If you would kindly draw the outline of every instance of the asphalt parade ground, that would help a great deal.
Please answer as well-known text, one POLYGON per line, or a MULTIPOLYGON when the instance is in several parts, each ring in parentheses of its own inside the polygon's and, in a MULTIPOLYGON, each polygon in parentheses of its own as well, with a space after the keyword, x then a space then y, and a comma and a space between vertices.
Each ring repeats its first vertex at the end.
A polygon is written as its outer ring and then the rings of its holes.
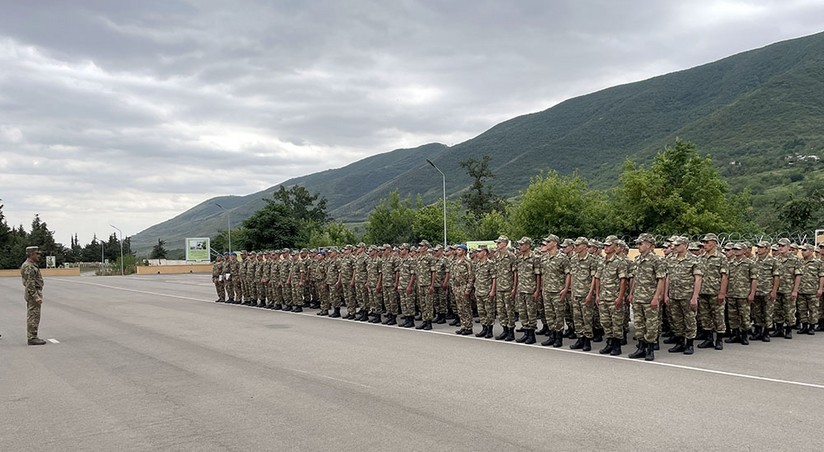
POLYGON ((667 353, 664 345, 653 363, 625 358, 635 347, 627 345, 621 358, 597 354, 602 342, 588 352, 559 349, 454 335, 455 327, 437 324, 432 332, 315 316, 316 310, 293 313, 217 303, 209 275, 156 276, 46 278, 40 336, 51 343, 37 347, 26 345, 23 291, 19 278, 0 278, 0 450, 187 450, 379 451, 398 450, 502 451, 513 450, 815 450, 820 441, 824 404, 824 333, 749 345, 725 344, 725 351, 697 350, 693 356, 667 353))

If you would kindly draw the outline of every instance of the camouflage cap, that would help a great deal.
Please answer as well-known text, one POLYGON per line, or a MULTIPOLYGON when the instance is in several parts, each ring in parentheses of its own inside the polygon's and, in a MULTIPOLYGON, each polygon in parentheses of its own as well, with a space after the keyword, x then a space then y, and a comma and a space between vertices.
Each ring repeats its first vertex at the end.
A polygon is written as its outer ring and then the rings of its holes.
POLYGON ((40 251, 38 246, 29 246, 25 248, 25 251, 27 255, 40 251))
POLYGON ((743 241, 745 242, 741 242, 744 244, 745 248, 751 248, 753 247, 752 243, 748 241, 743 241))
POLYGON ((811 244, 803 244, 805 245, 801 245, 801 249, 805 251, 815 251, 815 246, 811 244))
POLYGON ((399 248, 402 249, 408 250, 410 249, 410 245, 407 243, 402 243, 399 248))
POLYGON ((367 245, 363 242, 360 242, 357 244, 357 248, 365 248, 366 246, 367 245))
POLYGON ((732 249, 737 250, 744 250, 745 248, 744 244, 740 242, 736 242, 738 243, 733 244, 732 249))
POLYGON ((688 246, 688 250, 692 251, 696 251, 701 249, 702 248, 700 243, 698 242, 690 242, 688 246))
POLYGON ((520 245, 526 244, 530 244, 532 243, 532 239, 528 237, 525 236, 516 242, 520 245))
POLYGON ((705 234, 701 240, 703 242, 714 241, 718 242, 719 240, 716 234, 712 233, 707 233, 709 234, 705 234))
POLYGON ((639 237, 634 241, 637 243, 647 242, 652 244, 655 245, 656 241, 655 237, 651 234, 647 233, 643 233, 639 235, 639 237))
POLYGON ((561 244, 562 247, 566 247, 574 245, 574 241, 571 239, 567 238, 566 240, 565 238, 561 244))
POLYGON ((671 241, 673 245, 688 245, 690 240, 686 237, 682 236, 675 236, 671 241))
POLYGON ((728 242, 723 246, 724 250, 732 250, 734 246, 734 243, 732 242, 728 242))
POLYGON ((590 247, 603 248, 604 246, 604 244, 598 240, 590 239, 589 242, 588 246, 590 247))
POLYGON ((613 235, 608 235, 604 240, 604 246, 608 246, 616 244, 619 240, 617 236, 613 235))
POLYGON ((778 244, 775 244, 771 245, 770 249, 773 251, 777 251, 779 250, 779 246, 778 244))
POLYGON ((799 245, 795 243, 792 243, 789 245, 791 249, 796 250, 800 249, 799 248, 799 245))
POLYGON ((478 251, 488 251, 488 246, 485 244, 479 244, 477 248, 478 251))
POLYGON ((558 236, 554 234, 550 234, 543 239, 543 243, 547 243, 552 242, 560 243, 560 240, 558 236))
POLYGON ((624 241, 619 239, 614 243, 618 246, 626 250, 629 250, 629 245, 624 241))
POLYGON ((255 255, 258 253, 255 251, 251 251, 247 254, 251 255, 255 255))
POLYGON ((792 243, 791 242, 789 239, 785 238, 781 238, 777 241, 777 245, 782 246, 788 246, 792 243))
POLYGON ((581 244, 589 246, 589 240, 585 237, 579 237, 574 241, 574 245, 581 245, 581 244))
POLYGON ((509 238, 508 237, 504 235, 500 235, 495 241, 496 243, 505 242, 509 242, 509 238))
POLYGON ((431 247, 431 245, 429 241, 424 239, 420 241, 419 246, 424 246, 431 247))
POLYGON ((765 241, 759 241, 756 246, 759 248, 768 248, 772 245, 769 242, 765 241))

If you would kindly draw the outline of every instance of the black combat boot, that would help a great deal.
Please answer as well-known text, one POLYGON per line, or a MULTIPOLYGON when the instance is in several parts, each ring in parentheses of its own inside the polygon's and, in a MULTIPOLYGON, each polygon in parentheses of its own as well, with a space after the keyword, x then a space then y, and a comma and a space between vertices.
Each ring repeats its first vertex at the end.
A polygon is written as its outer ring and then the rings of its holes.
POLYGON ((714 346, 715 350, 723 350, 723 345, 724 343, 722 339, 723 333, 716 333, 716 337, 715 344, 714 346))
POLYGON ((784 335, 783 327, 783 323, 777 323, 776 322, 774 331, 769 335, 772 337, 780 337, 784 335))
POLYGON ((529 337, 529 330, 526 330, 522 328, 520 329, 516 329, 515 332, 522 330, 523 332, 522 336, 516 339, 516 342, 520 343, 524 343, 529 337))
POLYGON ((599 354, 608 354, 612 351, 613 347, 613 344, 615 340, 612 338, 607 338, 606 343, 606 344, 603 348, 599 350, 599 354))
POLYGON ((797 333, 800 334, 806 334, 808 329, 809 328, 807 323, 801 323, 801 327, 799 328, 798 329, 797 333))
POLYGON ((267 304, 265 300, 263 299, 261 299, 258 304, 259 309, 260 308, 263 308, 267 307, 267 304))
POLYGON ((613 339, 613 345, 612 349, 609 354, 612 356, 620 356, 622 353, 621 345, 620 340, 616 338, 617 339, 613 339))
POLYGON ((707 336, 706 336, 704 341, 700 343, 697 347, 700 349, 711 348, 714 346, 713 333, 709 331, 707 336))
POLYGON ((328 316, 328 310, 321 310, 317 313, 315 314, 318 316, 328 316))
POLYGON ((646 348, 645 358, 644 356, 645 361, 653 361, 654 359, 654 349, 653 344, 648 344, 646 348))
POLYGON ((771 335, 769 334, 768 333, 767 327, 764 327, 762 336, 761 337, 761 341, 764 342, 770 342, 771 335))
POLYGON ((488 330, 488 326, 484 325, 483 325, 481 330, 480 332, 475 334, 475 337, 481 338, 486 336, 488 330))
POLYGON ((397 323, 396 317, 398 317, 394 314, 388 314, 386 322, 386 325, 396 325, 397 323))
POLYGON ((573 350, 575 350, 582 349, 584 345, 584 337, 579 337, 574 344, 573 344, 568 347, 573 350))
POLYGON ((749 345, 749 341, 747 336, 748 336, 746 331, 749 331, 747 330, 742 330, 740 338, 740 343, 743 345, 749 345))
POLYGON ((555 340, 553 344, 553 348, 558 348, 563 346, 563 337, 564 339, 563 331, 557 331, 555 334, 555 340))
POLYGON ((626 345, 628 344, 627 337, 627 332, 624 332, 622 338, 620 342, 620 345, 626 345))
POLYGON ((527 331, 528 336, 525 342, 524 343, 529 345, 537 343, 536 342, 536 331, 533 329, 527 331))
POLYGON ((732 336, 724 340, 725 343, 737 343, 741 342, 741 336, 740 329, 734 329, 733 332, 732 336))
POLYGON ((488 325, 488 329, 486 335, 483 337, 489 339, 494 337, 493 335, 493 331, 494 325, 488 325))
POLYGON ((545 323, 543 323, 541 329, 535 332, 536 335, 546 335, 549 333, 549 329, 547 324, 545 323))
POLYGON ((385 325, 388 324, 389 321, 391 317, 391 314, 386 314, 386 318, 381 321, 381 324, 385 325))
POLYGON ((686 342, 684 349, 683 354, 688 355, 692 355, 694 352, 693 343, 694 339, 687 339, 686 342))
POLYGON ((653 348, 653 350, 658 351, 660 348, 660 339, 656 339, 656 342, 652 344, 653 348))
POLYGON ((599 343, 603 341, 603 332, 600 328, 593 331, 594 336, 591 341, 597 343, 599 343))
POLYGON ((575 328, 573 327, 569 327, 566 334, 564 336, 565 338, 572 339, 576 339, 579 337, 576 335, 575 328))
POLYGON ((508 332, 509 328, 505 326, 503 326, 503 332, 499 335, 494 338, 496 340, 503 340, 508 336, 508 332))
POLYGON ((815 331, 820 331, 818 332, 824 331, 824 318, 820 319, 819 319, 818 323, 815 329, 815 331))
POLYGON ((410 315, 412 316, 407 316, 405 317, 405 321, 401 326, 405 328, 414 328, 415 326, 414 315, 410 315))
POLYGON ((644 340, 642 339, 643 340, 639 340, 637 346, 636 351, 628 355, 628 358, 632 359, 636 359, 640 358, 645 357, 646 353, 647 346, 644 340))
POLYGON ((433 321, 433 323, 438 324, 445 324, 446 322, 446 318, 445 314, 441 313, 438 313, 436 317, 433 321))
POLYGON ((450 326, 456 326, 460 325, 460 319, 457 317, 455 317, 452 321, 447 324, 450 326))
POLYGON ((809 324, 809 326, 806 333, 808 335, 815 335, 815 329, 813 324, 809 324))
POLYGON ((591 346, 592 338, 586 338, 585 336, 584 341, 584 343, 582 349, 582 351, 591 351, 592 347, 591 346))
POLYGON ((274 310, 282 310, 282 304, 274 304, 272 308, 274 310))
POLYGON ((792 339, 792 329, 790 326, 786 326, 785 328, 784 326, 784 333, 783 337, 786 339, 792 339))
POLYGON ((548 334, 548 338, 540 343, 543 346, 551 346, 555 341, 555 337, 557 333, 554 331, 550 331, 548 334))
POLYGON ((300 305, 295 305, 292 310, 292 312, 303 312, 302 306, 300 305))
POLYGON ((421 330, 425 328, 427 322, 425 321, 424 320, 421 324, 416 327, 416 329, 421 330))
POLYGON ((419 312, 417 312, 414 318, 414 320, 422 320, 422 314, 419 312))
POLYGON ((679 338, 679 336, 673 334, 662 341, 663 344, 671 345, 674 344, 678 344, 679 338))
POLYGON ((432 321, 424 321, 424 327, 421 329, 426 330, 432 330, 432 321))
POLYGON ((367 321, 370 319, 369 314, 367 310, 362 308, 360 312, 360 315, 358 319, 360 321, 367 321))
POLYGON ((505 339, 503 339, 507 342, 510 342, 515 340, 514 333, 514 327, 509 327, 508 329, 508 333, 505 339))
POLYGON ((685 347, 684 338, 676 336, 675 335, 676 340, 675 345, 667 350, 670 353, 679 353, 684 351, 685 347))
POLYGON ((369 322, 372 323, 376 323, 374 324, 381 323, 382 323, 382 315, 379 313, 374 313, 373 315, 373 319, 369 322))
POLYGON ((754 325, 754 332, 752 336, 753 341, 754 340, 759 340, 763 338, 764 330, 761 326, 756 325, 755 327, 754 325))

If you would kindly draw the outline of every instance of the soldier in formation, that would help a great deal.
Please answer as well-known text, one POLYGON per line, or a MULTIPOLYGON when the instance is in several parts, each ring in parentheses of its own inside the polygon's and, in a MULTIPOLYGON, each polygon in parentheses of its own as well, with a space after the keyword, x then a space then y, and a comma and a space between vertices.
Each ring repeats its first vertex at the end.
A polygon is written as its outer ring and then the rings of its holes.
MULTIPOLYGON (((824 246, 801 245, 797 255, 788 239, 780 239, 776 245, 758 241, 753 255, 751 243, 742 242, 725 244, 722 251, 716 234, 705 234, 699 244, 679 235, 668 239, 662 256, 656 253, 656 239, 645 232, 635 241, 639 253, 631 260, 627 243, 611 235, 603 243, 583 237, 562 241, 554 233, 543 238, 539 251, 533 251, 530 237, 519 239, 514 250, 506 236, 497 237, 494 248, 482 245, 469 256, 467 246, 432 247, 428 241, 421 241, 416 249, 408 244, 367 247, 364 243, 339 249, 255 251, 218 255, 211 276, 220 302, 296 312, 308 307, 318 310, 317 315, 428 330, 455 314, 456 335, 473 335, 473 306, 477 311, 481 328, 475 337, 534 344, 538 335, 546 334, 543 346, 562 347, 564 338, 575 335, 571 349, 589 352, 601 333, 607 341, 598 353, 621 356, 632 319, 636 349, 627 357, 654 360, 660 337, 671 329, 669 353, 694 354, 694 339, 704 339, 696 348, 723 350, 723 343, 748 345, 750 340, 769 342, 771 337, 789 338, 798 313, 798 334, 811 335, 824 329, 824 246), (494 336, 496 318, 503 331, 494 336), (515 339, 517 322, 523 335, 515 339), (547 327, 537 331, 538 318, 547 327), (661 326, 666 315, 670 327, 661 326), (422 322, 416 326, 416 314, 422 322)), ((36 271, 36 251, 21 268, 30 309, 29 332, 31 343, 38 343, 35 301, 42 300, 42 279, 36 271)))

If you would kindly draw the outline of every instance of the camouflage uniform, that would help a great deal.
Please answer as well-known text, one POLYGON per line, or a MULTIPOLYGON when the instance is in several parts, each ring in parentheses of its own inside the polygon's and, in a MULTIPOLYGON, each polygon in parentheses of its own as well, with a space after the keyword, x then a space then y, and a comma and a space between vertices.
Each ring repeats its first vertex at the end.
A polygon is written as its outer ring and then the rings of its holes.
POLYGON ((406 257, 401 257, 398 263, 398 290, 400 297, 401 312, 403 316, 415 316, 415 310, 414 299, 411 294, 406 292, 414 272, 415 260, 407 255, 406 257))
MULTIPOLYGON (((354 288, 355 298, 354 300, 364 313, 368 312, 369 300, 369 292, 367 287, 368 275, 368 257, 363 250, 353 258, 354 266, 355 287, 354 288)), ((350 312, 354 312, 356 307, 357 306, 352 305, 350 312)))
POLYGON ((382 261, 379 257, 375 256, 374 252, 368 257, 367 264, 367 273, 368 299, 370 303, 368 307, 370 315, 380 315, 382 312, 382 290, 378 292, 378 284, 382 269, 382 261))
POLYGON ((796 277, 801 275, 802 271, 800 261, 796 255, 787 255, 776 258, 776 274, 779 278, 779 285, 776 300, 774 306, 773 317, 775 324, 785 324, 787 327, 794 323, 796 308, 794 300, 791 300, 792 291, 795 284, 796 277))
POLYGON ((445 281, 447 262, 446 257, 443 256, 439 257, 435 257, 433 261, 433 265, 435 269, 435 290, 433 296, 433 305, 437 314, 445 317, 448 311, 447 299, 448 289, 444 289, 443 285, 445 281))
POLYGON ((669 288, 668 293, 670 310, 672 317, 672 326, 673 332, 677 337, 687 339, 695 339, 697 332, 696 313, 690 305, 690 301, 694 293, 696 277, 703 275, 700 259, 687 251, 683 258, 679 258, 676 253, 672 253, 673 257, 667 260, 667 267, 669 282, 669 288))
POLYGON ((387 313, 393 316, 397 316, 400 312, 399 299, 398 292, 395 287, 395 279, 397 270, 398 260, 395 256, 389 256, 382 257, 382 263, 380 268, 381 272, 382 295, 387 313))
POLYGON ((468 257, 464 256, 455 260, 449 269, 450 273, 450 282, 455 299, 462 330, 472 330, 472 326, 473 319, 471 306, 467 294, 473 286, 474 279, 472 263, 468 257))
POLYGON ((292 305, 291 287, 290 275, 291 277, 291 261, 288 252, 283 252, 278 263, 278 273, 279 279, 278 284, 281 294, 283 308, 285 308, 292 305))
POLYGON ((236 256, 231 256, 235 258, 230 260, 230 270, 229 279, 232 283, 232 287, 234 296, 230 295, 229 299, 235 303, 241 303, 243 295, 242 288, 241 262, 237 260, 236 256))
POLYGON ((36 263, 27 258, 25 262, 21 265, 21 271, 22 283, 24 287, 24 298, 27 304, 27 339, 31 341, 38 338, 39 326, 41 315, 44 282, 39 268, 36 263))
POLYGON ((325 266, 325 280, 322 286, 326 289, 321 291, 321 310, 339 309, 341 305, 340 299, 341 293, 339 281, 340 277, 340 265, 339 256, 333 256, 324 260, 325 266))
POLYGON ((270 275, 269 266, 265 260, 263 254, 261 253, 255 263, 255 281, 254 281, 256 288, 257 299, 262 307, 265 303, 267 298, 268 288, 268 283, 270 275))
POLYGON ((817 323, 819 315, 818 310, 818 305, 817 292, 819 288, 821 278, 824 277, 824 262, 816 259, 811 254, 810 258, 801 260, 801 269, 802 273, 798 289, 798 297, 797 302, 800 321, 811 325, 817 323))
POLYGON ((561 298, 560 293, 566 286, 566 281, 567 277, 570 273, 570 265, 569 258, 563 253, 559 251, 553 254, 543 254, 540 258, 542 285, 542 293, 547 321, 550 330, 560 333, 564 328, 564 307, 565 301, 561 298))
POLYGON ((290 261, 290 275, 291 285, 290 287, 291 291, 292 305, 295 307, 303 307, 304 302, 303 297, 303 289, 304 267, 298 255, 295 255, 290 261))
POLYGON ((774 276, 776 272, 776 260, 768 254, 764 256, 756 256, 754 263, 758 272, 758 284, 755 299, 752 308, 753 320, 755 325, 765 330, 771 327, 773 322, 773 300, 769 295, 772 289, 774 276))
POLYGON ((477 261, 474 266, 474 285, 477 301, 478 312, 481 325, 488 327, 494 325, 495 316, 494 294, 491 300, 489 296, 491 290, 493 277, 495 273, 494 264, 488 257, 486 257, 477 261))
POLYGON ((420 307, 421 317, 423 321, 430 321, 434 318, 433 294, 428 291, 432 283, 432 273, 437 270, 434 257, 429 254, 428 251, 423 251, 416 261, 414 270, 415 278, 415 284, 417 291, 417 296, 420 307))
POLYGON ((750 303, 748 298, 752 288, 752 282, 758 280, 758 267, 752 260, 742 257, 737 257, 729 262, 728 307, 728 317, 731 330, 748 330, 751 328, 750 317, 750 303))
POLYGON ((699 297, 698 318, 698 322, 701 328, 710 332, 724 333, 726 329, 725 320, 725 302, 719 302, 717 298, 720 292, 722 276, 728 274, 728 262, 727 258, 717 247, 712 254, 707 253, 701 257, 703 276, 703 280, 699 297))
POLYGON ((624 259, 616 255, 605 257, 602 262, 596 274, 599 284, 599 298, 600 322, 605 332, 606 338, 619 340, 623 338, 623 320, 624 314, 623 307, 624 301, 620 308, 615 308, 615 303, 619 295, 622 280, 626 281, 627 277, 627 264, 624 259))
POLYGON ((515 301, 512 296, 512 292, 514 280, 514 273, 516 270, 516 259, 514 254, 507 250, 504 250, 503 254, 497 250, 494 261, 496 293, 495 298, 497 315, 502 326, 510 328, 515 328, 515 301))
POLYGON ((570 260, 570 269, 572 277, 572 300, 573 321, 578 333, 589 339, 593 338, 593 326, 592 322, 593 318, 594 296, 591 292, 593 278, 597 271, 597 260, 587 252, 582 255, 575 253, 570 260), (592 296, 588 305, 586 299, 588 295, 592 296))
POLYGON ((656 343, 659 327, 659 309, 651 307, 651 303, 656 291, 659 280, 666 278, 666 266, 662 258, 650 251, 647 255, 640 254, 635 258, 634 279, 634 285, 632 297, 633 322, 635 329, 635 338, 650 344, 656 343))
POLYGON ((355 299, 354 288, 351 283, 355 270, 354 257, 350 254, 344 254, 340 259, 341 290, 343 294, 343 298, 346 304, 349 317, 353 317, 356 310, 356 303, 355 299))
POLYGON ((526 256, 519 252, 516 258, 515 265, 517 276, 517 286, 516 301, 521 323, 525 330, 535 330, 537 326, 537 303, 535 299, 537 276, 541 274, 541 269, 539 260, 531 250, 526 256))
POLYGON ((215 286, 218 298, 216 301, 219 302, 225 302, 225 293, 226 295, 225 287, 223 271, 224 263, 221 255, 218 255, 212 269, 212 280, 215 286))

